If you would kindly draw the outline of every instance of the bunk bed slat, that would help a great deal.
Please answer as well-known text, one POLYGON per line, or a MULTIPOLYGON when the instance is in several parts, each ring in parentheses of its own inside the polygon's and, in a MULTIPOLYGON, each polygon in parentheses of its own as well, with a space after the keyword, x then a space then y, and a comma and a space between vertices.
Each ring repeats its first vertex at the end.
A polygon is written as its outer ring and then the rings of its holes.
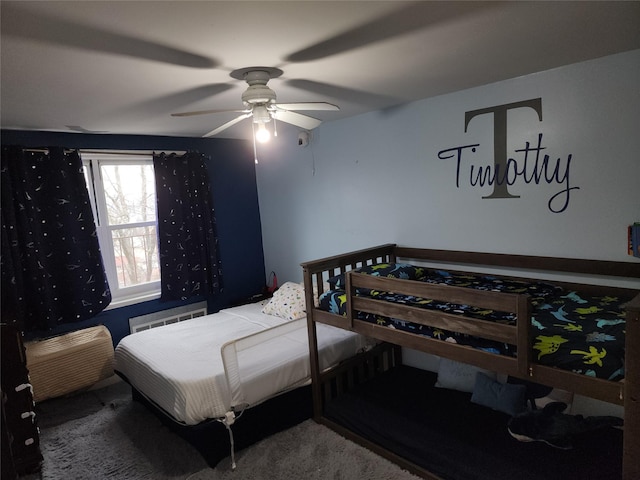
POLYGON ((384 341, 397 344, 399 339, 402 339, 402 345, 412 349, 450 358, 455 350, 457 360, 461 362, 476 365, 488 370, 496 370, 506 374, 515 376, 519 375, 517 360, 512 357, 503 356, 480 350, 468 346, 453 344, 435 339, 424 337, 419 337, 414 334, 377 325, 362 320, 354 320, 353 331, 364 335, 384 341))
POLYGON ((354 297, 349 311, 353 319, 353 312, 360 311, 387 317, 391 317, 414 323, 481 337, 517 346, 517 327, 478 319, 462 317, 443 312, 425 310, 418 307, 399 305, 363 297, 354 297))
POLYGON ((577 391, 583 395, 614 404, 622 405, 624 401, 624 390, 625 386, 624 382, 612 382, 602 379, 594 378, 590 378, 588 383, 584 383, 584 375, 575 373, 557 368, 543 365, 531 364, 530 369, 531 375, 536 382, 574 392, 577 391))
MULTIPOLYGON (((349 272, 347 276, 351 278, 351 289, 364 288, 382 291, 391 291, 395 293, 438 300, 445 300, 452 303, 461 304, 472 304, 479 307, 508 312, 515 312, 518 304, 518 296, 510 293, 483 291, 449 285, 429 284, 424 282, 412 280, 404 280, 399 287, 397 279, 381 277, 353 272, 349 272)), ((347 291, 355 291, 348 288, 347 291)))

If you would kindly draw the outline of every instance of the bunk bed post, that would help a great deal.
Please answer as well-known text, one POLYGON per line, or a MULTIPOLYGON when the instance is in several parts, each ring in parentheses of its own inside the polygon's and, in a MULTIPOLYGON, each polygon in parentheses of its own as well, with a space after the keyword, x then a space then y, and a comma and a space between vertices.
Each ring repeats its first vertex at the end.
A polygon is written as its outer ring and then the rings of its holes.
POLYGON ((626 324, 625 357, 624 431, 623 456, 623 480, 634 480, 640 478, 640 350, 638 343, 640 336, 640 294, 627 305, 626 324))
POLYGON ((323 414, 323 396, 320 367, 318 355, 318 347, 316 321, 314 311, 316 296, 320 296, 323 291, 323 276, 327 274, 331 276, 337 273, 346 273, 349 265, 354 269, 359 264, 366 265, 367 261, 372 259, 375 263, 377 257, 387 258, 395 262, 395 244, 385 244, 374 247, 352 252, 346 259, 344 255, 340 255, 302 263, 307 319, 307 325, 310 357, 310 372, 312 383, 313 417, 315 421, 320 422, 323 414), (314 276, 317 284, 317 295, 314 291, 314 276))
POLYGON ((530 320, 532 315, 530 302, 528 296, 524 295, 518 295, 516 310, 517 322, 517 350, 518 354, 517 359, 517 369, 522 378, 526 378, 531 375, 531 363, 530 365, 531 349, 530 338, 531 324, 530 320))
MULTIPOLYGON (((313 308, 307 308, 307 325, 309 346, 310 364, 310 371, 312 384, 313 418, 317 423, 322 415, 322 405, 320 377, 318 353, 316 325, 313 316, 313 308)), ((306 306, 314 305, 314 296, 312 272, 308 269, 306 265, 303 265, 303 275, 306 306)), ((318 288, 322 288, 320 284, 318 288)))
POLYGON ((352 330, 353 326, 354 312, 353 303, 351 300, 352 296, 355 296, 355 291, 352 290, 352 283, 351 272, 347 272, 345 276, 345 290, 348 292, 347 297, 347 305, 346 316, 348 325, 352 330))

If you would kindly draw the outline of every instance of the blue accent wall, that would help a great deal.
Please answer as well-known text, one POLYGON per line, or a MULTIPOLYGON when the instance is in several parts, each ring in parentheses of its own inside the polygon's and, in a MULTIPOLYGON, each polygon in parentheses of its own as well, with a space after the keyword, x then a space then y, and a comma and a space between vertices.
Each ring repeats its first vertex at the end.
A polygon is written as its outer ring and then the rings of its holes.
MULTIPOLYGON (((85 149, 144 150, 163 151, 184 150, 197 151, 209 157, 207 167, 209 171, 218 232, 223 275, 224 291, 220 294, 207 298, 209 312, 213 312, 261 292, 265 282, 264 260, 254 158, 251 143, 245 140, 227 139, 209 139, 181 137, 119 135, 103 135, 9 130, 2 130, 1 135, 1 145, 18 145, 26 147, 58 147, 85 149)), ((105 310, 92 319, 83 322, 64 325, 51 334, 58 334, 103 323, 110 331, 115 345, 129 333, 128 318, 203 300, 204 296, 185 302, 164 302, 154 300, 116 309, 105 310)))

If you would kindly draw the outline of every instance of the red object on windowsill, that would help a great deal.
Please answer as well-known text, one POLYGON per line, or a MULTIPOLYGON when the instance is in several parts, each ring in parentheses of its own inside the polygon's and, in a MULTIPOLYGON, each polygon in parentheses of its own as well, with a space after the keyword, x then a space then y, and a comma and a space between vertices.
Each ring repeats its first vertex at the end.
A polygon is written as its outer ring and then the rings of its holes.
POLYGON ((278 283, 277 276, 273 270, 270 275, 271 284, 272 285, 267 287, 267 292, 272 293, 276 291, 278 287, 278 283))

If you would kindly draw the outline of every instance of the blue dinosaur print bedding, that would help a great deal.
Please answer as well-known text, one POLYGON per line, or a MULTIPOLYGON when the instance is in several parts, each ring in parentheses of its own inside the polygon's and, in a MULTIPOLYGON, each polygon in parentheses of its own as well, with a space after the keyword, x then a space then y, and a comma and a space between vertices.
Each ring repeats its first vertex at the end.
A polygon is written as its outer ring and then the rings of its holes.
MULTIPOLYGON (((420 268, 419 273, 411 278, 433 284, 444 284, 490 291, 525 294, 529 295, 533 309, 531 330, 533 358, 539 364, 556 367, 582 374, 610 380, 618 380, 624 377, 624 346, 625 320, 624 305, 630 298, 588 295, 565 290, 545 282, 527 282, 501 278, 489 275, 467 274, 420 268)), ((516 356, 515 347, 510 345, 396 319, 360 312, 357 318, 379 325, 474 347, 498 354, 516 356)), ((368 291, 358 291, 357 295, 465 316, 514 325, 516 320, 514 314, 386 292, 368 291)), ((341 315, 346 315, 346 292, 341 288, 335 288, 321 295, 319 304, 322 310, 341 315)), ((394 278, 406 278, 407 266, 394 270, 392 265, 382 269, 363 271, 376 276, 382 270, 384 276, 394 276, 394 272, 402 273, 394 278)))

